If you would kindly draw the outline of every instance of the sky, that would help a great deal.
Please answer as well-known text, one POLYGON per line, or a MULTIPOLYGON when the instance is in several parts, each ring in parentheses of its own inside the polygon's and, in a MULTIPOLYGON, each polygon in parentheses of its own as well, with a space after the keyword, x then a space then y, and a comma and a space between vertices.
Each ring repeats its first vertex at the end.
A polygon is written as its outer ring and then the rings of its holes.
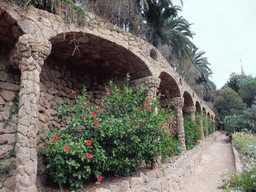
MULTIPOLYGON (((240 74, 241 72, 241 64, 246 75, 251 75, 256 78, 256 0, 216 0, 212 1, 206 0, 183 0, 182 12, 179 12, 179 16, 183 16, 189 23, 193 23, 191 30, 196 34, 193 38, 193 43, 202 51, 206 52, 204 56, 207 57, 210 64, 210 67, 213 73, 211 80, 215 83, 218 90, 226 83, 229 78, 231 73, 234 72, 240 74)), ((180 1, 177 0, 173 3, 180 5, 180 1)))

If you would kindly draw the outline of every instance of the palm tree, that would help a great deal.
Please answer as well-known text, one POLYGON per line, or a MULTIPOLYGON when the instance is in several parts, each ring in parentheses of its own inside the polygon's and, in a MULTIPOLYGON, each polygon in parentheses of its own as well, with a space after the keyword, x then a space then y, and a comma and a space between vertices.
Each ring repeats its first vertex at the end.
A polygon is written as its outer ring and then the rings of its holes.
POLYGON ((195 47, 192 52, 192 63, 196 68, 196 74, 195 79, 197 84, 202 86, 204 91, 207 93, 209 93, 213 91, 215 87, 215 85, 211 80, 210 82, 209 77, 213 74, 210 68, 209 67, 210 63, 208 61, 207 57, 203 57, 203 55, 206 53, 203 51, 198 51, 199 48, 195 47))
POLYGON ((172 50, 172 55, 170 55, 170 59, 174 58, 173 57, 173 56, 180 60, 185 60, 190 59, 191 55, 191 49, 192 51, 195 47, 195 46, 190 39, 191 38, 192 38, 194 34, 190 29, 191 24, 186 20, 182 17, 172 17, 167 20, 167 21, 165 25, 164 35, 166 43, 171 46, 172 50))

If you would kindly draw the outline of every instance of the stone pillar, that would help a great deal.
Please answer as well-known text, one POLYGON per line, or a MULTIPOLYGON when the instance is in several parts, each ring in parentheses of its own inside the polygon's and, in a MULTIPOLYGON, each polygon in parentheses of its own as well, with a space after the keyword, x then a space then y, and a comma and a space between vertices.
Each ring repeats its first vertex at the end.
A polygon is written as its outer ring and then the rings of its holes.
POLYGON ((39 114, 38 106, 40 90, 39 84, 40 80, 40 74, 42 65, 44 64, 44 60, 47 58, 51 51, 51 43, 46 40, 26 34, 21 36, 15 47, 13 54, 10 59, 11 63, 15 68, 19 67, 21 74, 21 82, 19 96, 19 113, 17 133, 16 154, 16 164, 17 168, 16 183, 16 192, 21 192, 30 191, 36 192, 37 190, 35 185, 37 172, 37 161, 36 140, 38 120, 38 112, 39 114))
POLYGON ((169 105, 174 107, 175 119, 175 130, 176 130, 178 134, 179 144, 181 149, 184 150, 186 149, 185 140, 185 135, 183 117, 183 112, 184 98, 182 97, 172 97, 174 98, 169 98, 162 100, 161 101, 161 106, 165 106, 169 105))
POLYGON ((204 131, 202 116, 203 118, 203 112, 201 110, 200 115, 201 117, 200 126, 202 134, 202 139, 204 139, 204 134, 203 129, 204 131))
POLYGON ((185 140, 184 122, 183 116, 183 112, 184 98, 182 97, 176 97, 175 100, 176 100, 174 108, 175 109, 176 119, 177 124, 176 125, 178 135, 179 143, 180 147, 182 151, 186 149, 185 140))
MULTIPOLYGON (((161 79, 157 77, 151 76, 147 76, 149 77, 146 77, 132 81, 130 84, 130 85, 134 90, 138 89, 141 84, 143 84, 145 89, 145 96, 151 98, 153 98, 156 93, 156 89, 160 86, 161 79)), ((152 169, 157 169, 161 163, 161 156, 157 157, 153 157, 152 159, 151 166, 152 169)), ((150 100, 147 100, 147 101, 150 106, 150 100)), ((157 109, 155 109, 156 114, 157 113, 157 109)))

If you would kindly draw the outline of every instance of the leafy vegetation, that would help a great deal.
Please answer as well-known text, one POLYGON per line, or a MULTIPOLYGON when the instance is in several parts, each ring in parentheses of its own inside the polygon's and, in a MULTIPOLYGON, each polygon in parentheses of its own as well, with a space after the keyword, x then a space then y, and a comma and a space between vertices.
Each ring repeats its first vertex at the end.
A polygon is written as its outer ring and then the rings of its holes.
POLYGON ((185 137, 186 147, 187 149, 191 149, 195 147, 197 143, 200 143, 200 139, 201 139, 203 135, 203 131, 195 120, 192 120, 190 116, 189 115, 185 115, 184 120, 184 125, 185 137))
POLYGON ((214 106, 216 109, 221 120, 222 120, 226 117, 224 116, 235 114, 241 114, 244 109, 245 109, 246 105, 247 104, 244 104, 241 97, 234 91, 230 88, 226 88, 220 92, 220 96, 216 99, 214 106))
POLYGON ((121 175, 131 175, 141 163, 144 159, 148 164, 155 157, 160 155, 164 157, 168 157, 179 153, 178 144, 177 139, 167 132, 164 128, 165 122, 170 120, 172 114, 170 110, 159 110, 157 114, 154 111, 159 104, 160 94, 152 99, 144 97, 144 90, 142 86, 134 94, 132 89, 128 87, 129 78, 128 77, 122 91, 118 88, 110 81, 110 88, 107 90, 105 98, 103 98, 101 106, 94 106, 87 102, 85 88, 82 96, 78 96, 75 104, 66 101, 58 107, 59 117, 65 119, 70 115, 70 120, 65 130, 59 130, 54 128, 47 132, 46 136, 48 143, 45 149, 40 152, 46 165, 46 172, 53 180, 61 185, 69 183, 73 189, 82 186, 84 181, 97 179, 100 180, 109 174, 113 173, 121 175), (153 104, 146 104, 149 102, 153 104))
POLYGON ((249 107, 251 106, 256 95, 256 78, 251 78, 247 80, 240 83, 239 86, 239 91, 238 91, 240 96, 241 96, 243 100, 247 105, 249 107))
POLYGON ((226 116, 223 122, 224 122, 225 130, 230 135, 235 132, 241 132, 239 131, 247 132, 251 131, 254 133, 256 133, 256 107, 254 104, 251 108, 247 108, 243 111, 241 115, 235 115, 235 114, 228 116, 226 116))
POLYGON ((237 132, 232 134, 233 144, 236 149, 242 154, 242 160, 243 158, 245 164, 243 168, 243 172, 241 173, 233 173, 230 177, 229 179, 225 180, 222 187, 221 188, 225 189, 229 189, 232 191, 236 190, 240 191, 251 192, 255 192, 256 178, 256 137, 251 133, 246 134, 244 133, 239 133, 237 132))

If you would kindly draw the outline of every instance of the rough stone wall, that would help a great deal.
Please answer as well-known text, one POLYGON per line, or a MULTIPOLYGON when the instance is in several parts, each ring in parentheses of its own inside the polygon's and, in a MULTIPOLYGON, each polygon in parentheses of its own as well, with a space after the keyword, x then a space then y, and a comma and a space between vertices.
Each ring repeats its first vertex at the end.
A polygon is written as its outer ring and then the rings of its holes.
MULTIPOLYGON (((205 108, 206 113, 214 117, 214 113, 200 99, 163 57, 155 47, 139 38, 114 27, 92 14, 88 13, 86 26, 79 27, 72 23, 67 25, 61 16, 31 7, 25 12, 18 12, 10 6, 0 5, 0 25, 6 21, 8 26, 0 30, 0 41, 8 43, 1 35, 10 36, 5 33, 8 29, 16 41, 20 35, 15 51, 11 53, 13 67, 21 70, 21 89, 19 94, 20 100, 17 153, 18 174, 16 179, 18 190, 28 189, 35 190, 35 177, 37 161, 35 154, 37 148, 43 145, 41 129, 49 127, 64 127, 67 122, 59 120, 54 116, 57 112, 55 106, 65 99, 74 101, 74 97, 71 93, 75 91, 80 94, 83 87, 87 87, 89 101, 100 106, 100 100, 105 94, 105 88, 109 79, 115 77, 115 84, 122 86, 125 73, 130 72, 132 81, 131 86, 136 89, 140 84, 144 84, 146 88, 146 97, 152 97, 157 87, 163 96, 161 98, 163 102, 167 101, 162 107, 168 105, 173 107, 175 114, 172 121, 166 125, 172 131, 177 131, 181 148, 185 149, 185 138, 183 124, 183 112, 189 112, 194 119, 195 104, 199 102, 199 108, 205 108), (28 165, 35 168, 29 170, 28 165), (44 62, 49 53, 49 58, 44 62), (52 45, 52 51, 48 50, 52 45), (20 36, 25 33, 29 35, 20 36), (30 151, 30 155, 25 154, 30 151)), ((11 86, 8 75, 0 68, 1 77, 0 108, 0 120, 6 120, 8 114, 7 109, 13 104, 7 98, 6 94, 13 94, 13 90, 7 90, 15 84, 15 77, 11 86)), ((9 49, 13 46, 15 42, 11 42, 9 49)), ((16 123, 14 118, 10 123, 16 123)), ((7 132, 3 137, 8 138, 7 132)))
MULTIPOLYGON (((15 157, 11 157, 5 160, 2 158, 6 158, 14 148, 16 138, 17 120, 17 114, 10 114, 11 107, 14 105, 13 100, 15 96, 19 92, 20 88, 19 83, 20 85, 20 77, 19 72, 15 71, 10 65, 9 58, 5 56, 0 56, 0 163, 3 168, 15 164, 15 157)), ((7 191, 13 190, 15 185, 15 180, 13 177, 16 173, 15 169, 11 166, 12 170, 9 174, 0 176, 0 189, 7 191)))

